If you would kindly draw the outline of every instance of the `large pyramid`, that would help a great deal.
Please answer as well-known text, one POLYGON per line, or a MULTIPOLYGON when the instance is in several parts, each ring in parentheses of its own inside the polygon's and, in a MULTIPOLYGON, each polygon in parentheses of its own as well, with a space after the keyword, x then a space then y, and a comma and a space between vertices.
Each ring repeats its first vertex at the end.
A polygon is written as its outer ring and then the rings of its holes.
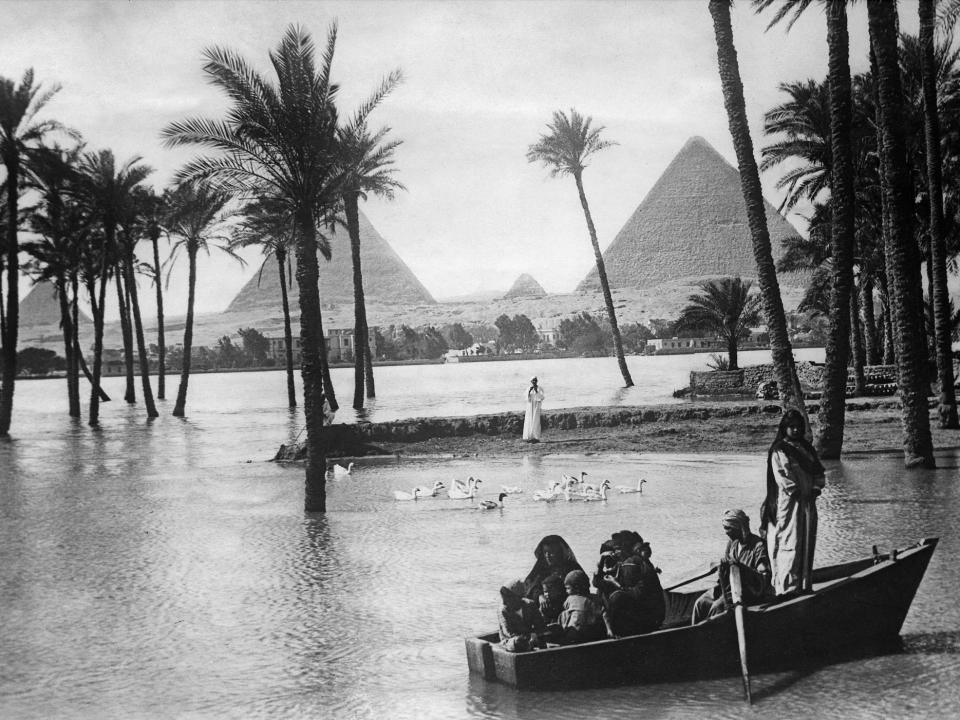
MULTIPOLYGON (((368 303, 401 304, 411 305, 436 303, 429 292, 387 242, 383 239, 361 211, 359 218, 361 249, 361 264, 365 297, 368 303)), ((344 228, 339 229, 328 237, 332 250, 332 259, 328 262, 321 257, 319 263, 321 301, 325 304, 353 303, 353 276, 349 236, 344 228)), ((226 312, 261 310, 276 311, 282 306, 277 262, 272 258, 267 260, 261 268, 243 287, 227 308, 226 312)), ((298 289, 295 277, 289 279, 290 306, 296 309, 298 289)))
MULTIPOLYGON (((643 288, 683 278, 727 276, 756 277, 756 267, 738 171, 732 166, 702 137, 691 137, 676 156, 603 254, 610 286, 616 288, 643 288)), ((766 212, 774 259, 783 253, 781 242, 786 238, 799 235, 795 228, 767 201, 766 212)), ((577 290, 588 290, 600 288, 595 266, 579 285, 577 290)))
POLYGON ((503 299, 511 299, 521 297, 541 297, 547 294, 540 284, 529 274, 523 273, 517 279, 511 288, 503 297, 503 299))
MULTIPOLYGON (((19 325, 24 328, 51 325, 59 326, 61 319, 61 315, 56 286, 51 282, 44 279, 35 284, 19 304, 19 325)), ((89 318, 80 310, 79 315, 80 321, 90 323, 89 318)))

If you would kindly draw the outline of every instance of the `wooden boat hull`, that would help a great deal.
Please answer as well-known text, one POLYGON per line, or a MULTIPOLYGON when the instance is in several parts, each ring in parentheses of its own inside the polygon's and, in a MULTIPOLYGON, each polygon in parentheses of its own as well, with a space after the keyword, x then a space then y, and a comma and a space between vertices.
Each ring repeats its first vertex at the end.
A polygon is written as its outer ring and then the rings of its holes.
MULTIPOLYGON (((753 672, 786 669, 824 657, 865 652, 895 642, 938 540, 928 538, 907 549, 814 570, 814 592, 773 603, 749 607, 745 614, 749 666, 753 672)), ((689 625, 690 611, 701 591, 666 592, 668 611, 665 628, 648 634, 514 654, 500 647, 496 633, 466 638, 466 651, 470 672, 520 689, 563 688, 687 680, 739 674, 739 654, 733 612, 693 626, 689 625)))

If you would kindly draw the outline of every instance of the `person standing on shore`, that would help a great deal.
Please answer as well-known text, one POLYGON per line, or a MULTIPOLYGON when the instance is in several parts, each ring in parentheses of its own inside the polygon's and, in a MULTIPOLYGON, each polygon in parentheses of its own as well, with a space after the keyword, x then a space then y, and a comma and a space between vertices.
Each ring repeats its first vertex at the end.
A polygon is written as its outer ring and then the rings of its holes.
POLYGON ((805 438, 805 420, 799 411, 791 409, 785 412, 779 426, 777 435, 768 452, 767 467, 767 495, 761 507, 761 534, 765 537, 772 568, 773 588, 778 596, 796 590, 810 590, 818 519, 815 501, 825 486, 825 472, 814 448, 805 438))
POLYGON ((531 378, 531 383, 527 393, 527 403, 526 412, 524 420, 522 439, 527 442, 539 442, 541 433, 541 407, 545 396, 543 390, 538 384, 538 380, 535 376, 531 378))

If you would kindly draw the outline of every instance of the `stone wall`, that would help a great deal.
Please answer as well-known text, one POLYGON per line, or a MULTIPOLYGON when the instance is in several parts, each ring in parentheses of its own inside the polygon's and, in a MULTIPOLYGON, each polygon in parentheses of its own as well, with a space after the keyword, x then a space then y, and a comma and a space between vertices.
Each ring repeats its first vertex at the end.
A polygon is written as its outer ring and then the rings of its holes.
MULTIPOLYGON (((745 369, 735 370, 701 371, 690 371, 690 392, 694 395, 722 395, 739 394, 743 392, 745 387, 751 387, 749 383, 745 381, 745 369)), ((756 387, 755 382, 752 387, 756 387)))

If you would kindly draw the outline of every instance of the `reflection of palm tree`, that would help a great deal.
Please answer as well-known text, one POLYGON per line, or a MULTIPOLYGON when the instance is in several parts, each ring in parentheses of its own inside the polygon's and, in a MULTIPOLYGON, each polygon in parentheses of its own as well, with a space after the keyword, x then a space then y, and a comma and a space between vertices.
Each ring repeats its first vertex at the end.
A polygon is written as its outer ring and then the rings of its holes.
MULTIPOLYGON (((355 370, 355 386, 353 407, 358 410, 364 406, 364 385, 366 381, 367 397, 376 397, 367 323, 361 264, 358 202, 361 197, 366 198, 370 193, 392 200, 395 190, 404 188, 400 182, 393 178, 393 152, 403 142, 398 140, 383 141, 389 129, 384 128, 371 135, 365 123, 350 122, 339 130, 340 160, 347 170, 343 193, 344 212, 350 241, 353 272, 355 316, 354 350, 355 370)), ((365 109, 374 107, 400 81, 401 73, 395 72, 386 78, 380 89, 365 105, 365 109)))
POLYGON ((225 219, 224 209, 230 200, 230 196, 199 183, 181 182, 171 194, 167 224, 171 237, 175 239, 168 262, 172 264, 181 248, 185 250, 188 260, 188 292, 187 311, 184 332, 181 376, 173 416, 184 417, 191 364, 191 358, 196 278, 196 260, 199 249, 203 249, 209 254, 211 246, 220 249, 233 257, 243 264, 243 260, 223 244, 228 238, 220 232, 225 219))
POLYGON ((551 170, 552 177, 571 175, 575 181, 594 253, 596 266, 610 324, 618 363, 626 386, 632 386, 633 382, 625 360, 621 337, 603 259, 583 185, 582 177, 588 157, 616 143, 601 139, 603 127, 591 128, 592 118, 582 116, 575 110, 571 109, 569 117, 561 111, 554 112, 553 119, 548 125, 548 132, 527 150, 528 162, 540 162, 551 170))
POLYGON ((713 21, 717 46, 718 66, 731 135, 737 157, 741 184, 751 233, 763 314, 769 331, 772 358, 784 406, 796 408, 806 419, 806 412, 787 329, 786 319, 772 254, 763 198, 745 108, 743 89, 733 37, 730 16, 730 0, 710 0, 709 8, 713 21))
POLYGON ((0 75, 0 159, 6 172, 5 184, 6 216, 6 239, 4 251, 7 275, 6 297, 7 303, 2 325, 0 348, 2 355, 2 380, 0 384, 0 437, 8 436, 11 421, 16 372, 17 347, 19 326, 19 255, 18 232, 20 220, 19 205, 22 178, 28 169, 26 157, 31 149, 41 144, 46 136, 53 132, 67 130, 54 120, 36 121, 36 116, 59 90, 59 85, 42 92, 39 84, 34 84, 34 71, 30 69, 25 72, 19 85, 0 75))
POLYGON ((224 153, 218 157, 202 157, 186 165, 181 176, 208 179, 225 189, 275 197, 294 215, 297 225, 297 278, 300 294, 301 363, 307 437, 306 510, 322 512, 326 510, 322 362, 323 345, 316 251, 318 221, 326 217, 341 199, 343 173, 337 162, 337 114, 334 102, 338 88, 329 80, 336 41, 336 25, 331 26, 319 69, 314 62, 314 43, 308 34, 296 26, 288 29, 278 47, 269 54, 278 79, 276 86, 235 53, 218 47, 207 51, 205 69, 213 83, 228 94, 231 104, 227 120, 190 119, 172 124, 163 132, 170 145, 200 144, 224 153))
POLYGON ((700 294, 693 294, 687 298, 688 305, 683 309, 677 322, 677 329, 694 329, 703 328, 714 332, 725 340, 727 346, 730 370, 738 370, 738 342, 749 335, 749 328, 759 321, 759 304, 757 296, 748 294, 753 284, 749 281, 744 281, 739 277, 727 277, 703 282, 699 284, 700 294))
POLYGON ((911 232, 912 210, 912 187, 906 156, 903 97, 899 64, 897 28, 898 22, 896 5, 892 3, 870 2, 867 7, 871 44, 875 54, 878 95, 881 162, 889 219, 888 226, 890 231, 885 240, 888 291, 891 303, 899 374, 899 386, 903 417, 905 464, 909 467, 920 465, 931 467, 935 466, 929 423, 925 365, 922 331, 918 318, 922 310, 919 284, 913 270, 918 264, 918 251, 911 232))

